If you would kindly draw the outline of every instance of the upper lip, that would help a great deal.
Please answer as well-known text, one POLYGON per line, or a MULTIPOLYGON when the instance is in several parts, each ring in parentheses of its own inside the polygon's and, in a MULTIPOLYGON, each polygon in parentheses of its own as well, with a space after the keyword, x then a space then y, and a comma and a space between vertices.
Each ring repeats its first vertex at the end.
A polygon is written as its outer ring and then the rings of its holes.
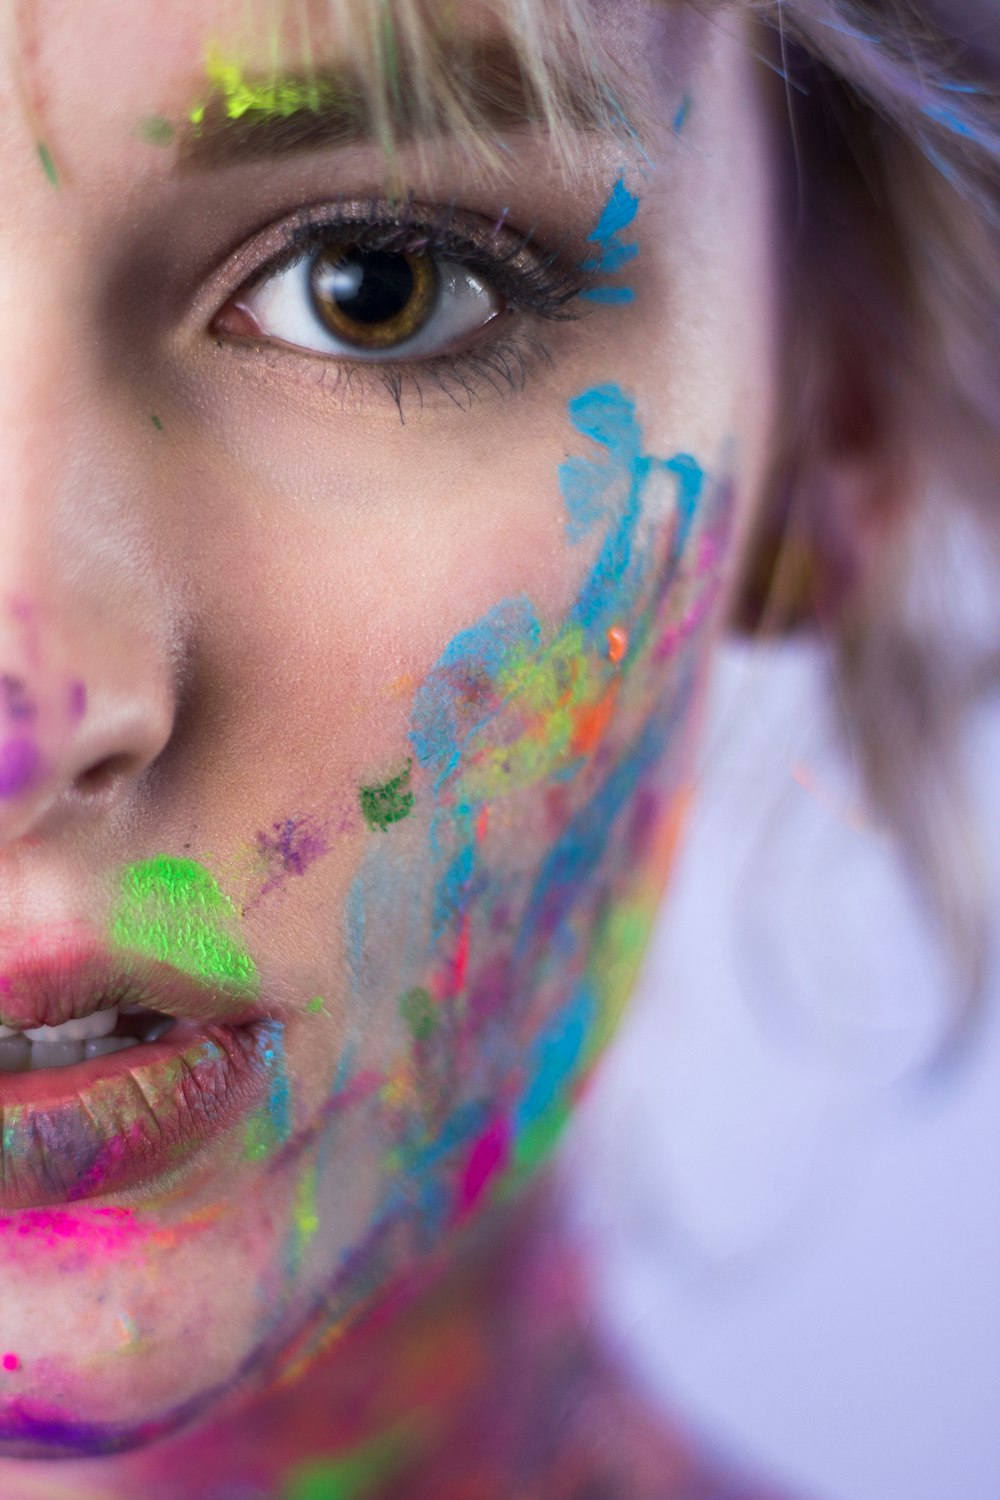
POLYGON ((69 1020, 81 1019, 103 1009, 133 1005, 144 1006, 178 1018, 237 1025, 261 1018, 264 1013, 251 993, 207 985, 171 965, 120 952, 112 953, 98 942, 74 942, 67 946, 37 943, 13 953, 0 947, 0 1020, 5 1025, 23 1030, 41 1026, 57 1026, 69 1020))

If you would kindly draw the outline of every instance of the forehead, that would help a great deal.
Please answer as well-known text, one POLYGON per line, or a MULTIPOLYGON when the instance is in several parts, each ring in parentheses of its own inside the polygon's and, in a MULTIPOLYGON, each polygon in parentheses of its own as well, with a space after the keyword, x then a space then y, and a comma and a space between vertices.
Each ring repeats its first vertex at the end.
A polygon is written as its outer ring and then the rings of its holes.
MULTIPOLYGON (((621 60, 613 89, 627 111, 632 104, 627 80, 644 54, 642 41, 654 16, 662 23, 670 7, 656 0, 615 0, 614 9, 585 0, 540 0, 526 12, 512 0, 391 0, 339 0, 86 0, 7 0, 10 7, 0 66, 0 138, 5 149, 23 145, 30 134, 50 140, 55 154, 83 136, 98 138, 104 127, 163 116, 175 123, 187 120, 226 69, 230 78, 257 80, 309 75, 314 68, 344 69, 364 87, 411 87, 425 70, 414 63, 423 55, 461 54, 462 48, 488 49, 516 60, 533 85, 543 85, 563 61, 579 76, 581 61, 600 78, 613 53, 621 60), (537 40, 545 34, 560 37, 542 68, 537 40), (423 49, 432 29, 433 45, 423 49)), ((675 56, 685 50, 674 24, 675 56)), ((462 78, 461 62, 452 71, 462 78)))
MULTIPOLYGON (((173 110, 194 105, 205 84, 208 59, 221 57, 256 75, 308 70, 320 61, 363 68, 370 64, 368 41, 374 37, 377 50, 392 51, 395 34, 413 36, 413 30, 400 31, 398 21, 420 13, 457 40, 487 41, 512 34, 506 0, 444 0, 440 6, 386 6, 379 27, 372 27, 370 9, 340 0, 85 0, 28 0, 27 4, 10 1, 4 34, 2 87, 5 118, 17 95, 29 91, 31 104, 48 115, 76 112, 78 126, 114 107, 142 110, 169 104, 173 110)), ((562 0, 550 0, 545 13, 554 17, 563 12, 562 0)))

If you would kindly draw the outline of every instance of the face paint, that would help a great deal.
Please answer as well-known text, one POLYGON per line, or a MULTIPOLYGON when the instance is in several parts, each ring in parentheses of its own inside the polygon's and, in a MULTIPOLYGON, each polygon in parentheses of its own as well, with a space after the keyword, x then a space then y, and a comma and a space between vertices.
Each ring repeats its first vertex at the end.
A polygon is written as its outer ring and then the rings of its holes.
MULTIPOLYGON (((316 79, 285 77, 258 81, 247 78, 240 63, 224 58, 219 52, 211 52, 206 65, 206 73, 211 90, 210 102, 217 102, 227 119, 237 120, 249 114, 265 118, 286 118, 302 111, 319 112, 333 103, 343 102, 332 88, 316 79)), ((199 102, 189 113, 190 122, 197 127, 204 122, 209 102, 199 102)))
MULTIPOLYGON (((553 1145, 632 988, 686 803, 685 747, 708 634, 696 628, 716 601, 731 507, 730 491, 684 452, 661 458, 647 449, 633 400, 616 385, 589 388, 569 403, 569 422, 589 451, 567 459, 558 470, 569 545, 595 549, 574 598, 559 622, 547 622, 524 595, 504 600, 448 643, 414 695, 408 728, 412 761, 405 785, 424 815, 397 838, 372 840, 348 901, 347 930, 357 1042, 334 1090, 339 1133, 351 1118, 381 1152, 381 1192, 362 1236, 340 1256, 342 1268, 324 1296, 324 1311, 295 1340, 293 1361, 300 1370, 327 1345, 338 1322, 385 1278, 396 1256, 426 1253, 455 1224, 532 1173, 553 1145), (398 1040, 396 1058, 386 1067, 383 1037, 366 1050, 393 991, 398 1040), (538 826, 546 828, 546 852, 537 868, 521 852, 538 848, 538 826)), ((324 1205, 351 1190, 332 1151, 325 1192, 317 1195, 318 1240, 329 1226, 324 1205)))
POLYGON ((12 737, 0 744, 0 798, 12 798, 30 790, 40 779, 43 773, 44 763, 40 749, 33 739, 23 735, 12 737))
POLYGON ((391 824, 399 822, 408 817, 414 807, 414 797, 410 787, 412 762, 408 762, 403 771, 382 785, 363 786, 360 790, 359 797, 362 814, 370 829, 385 832, 391 824))
MULTIPOLYGON (((593 275, 616 276, 640 254, 638 245, 627 241, 623 236, 636 217, 640 200, 629 192, 623 179, 619 179, 614 187, 596 228, 588 238, 588 243, 597 246, 596 253, 582 264, 581 269, 593 275)), ((598 286, 589 288, 581 295, 588 300, 601 303, 627 304, 634 300, 634 290, 628 286, 607 287, 598 286)))
POLYGON ((111 919, 111 935, 114 946, 143 958, 162 961, 201 981, 246 994, 257 990, 258 973, 236 930, 236 909, 211 874, 195 861, 161 856, 129 866, 122 876, 119 898, 111 919))
POLYGON ((269 872, 258 896, 264 896, 281 887, 289 876, 302 877, 315 862, 329 851, 330 844, 327 826, 314 816, 300 815, 274 822, 269 832, 260 831, 256 838, 256 851, 269 872))

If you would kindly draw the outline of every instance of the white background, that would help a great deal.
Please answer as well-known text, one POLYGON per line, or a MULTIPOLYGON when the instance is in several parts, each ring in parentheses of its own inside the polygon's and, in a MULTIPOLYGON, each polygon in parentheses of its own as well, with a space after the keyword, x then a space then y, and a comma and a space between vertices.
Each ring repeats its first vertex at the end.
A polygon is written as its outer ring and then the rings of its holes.
MULTIPOLYGON (((726 649, 717 675, 703 760, 701 798, 629 1022, 568 1144, 577 1211, 604 1264, 603 1317, 649 1388, 757 1470, 807 1500, 998 1500, 1000 1493, 1000 983, 994 966, 982 1022, 963 1061, 932 1067, 956 988, 933 927, 889 837, 861 812, 859 787, 831 724, 822 650, 813 644, 726 649)), ((1000 706, 998 701, 977 712, 968 740, 976 823, 995 878, 1000 838, 1000 706)))

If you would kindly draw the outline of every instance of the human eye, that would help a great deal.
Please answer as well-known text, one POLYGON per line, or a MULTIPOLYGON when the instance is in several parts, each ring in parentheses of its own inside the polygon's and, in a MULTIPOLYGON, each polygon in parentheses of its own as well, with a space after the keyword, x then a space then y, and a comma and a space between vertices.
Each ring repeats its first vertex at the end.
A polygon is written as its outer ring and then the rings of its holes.
POLYGON ((259 264, 214 317, 213 333, 272 343, 309 356, 361 364, 417 364, 447 358, 491 338, 508 337, 514 324, 533 317, 563 321, 576 316, 571 307, 587 285, 586 275, 505 222, 455 210, 379 201, 304 212, 265 234, 272 246, 277 235, 282 246, 259 264))

